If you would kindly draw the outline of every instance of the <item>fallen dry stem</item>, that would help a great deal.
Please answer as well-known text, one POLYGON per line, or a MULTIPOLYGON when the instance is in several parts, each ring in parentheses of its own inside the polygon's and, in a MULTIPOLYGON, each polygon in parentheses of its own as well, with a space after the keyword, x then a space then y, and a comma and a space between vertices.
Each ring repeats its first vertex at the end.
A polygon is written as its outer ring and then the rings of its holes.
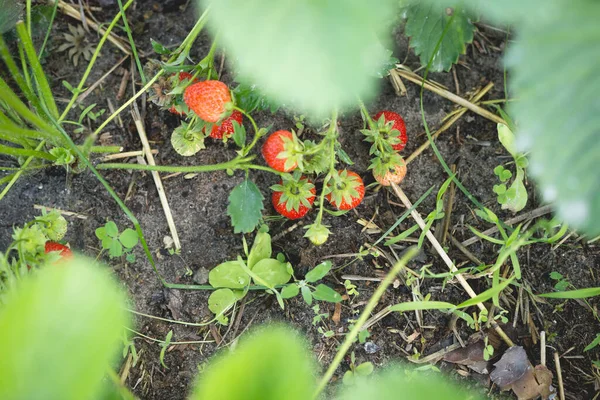
POLYGON ((560 400, 565 400, 564 383, 563 384, 562 372, 561 368, 559 355, 558 352, 555 352, 554 355, 555 366, 556 370, 559 389, 559 396, 560 400))
POLYGON ((427 81, 423 82, 423 78, 412 72, 401 69, 396 69, 391 71, 392 74, 396 74, 410 81, 419 85, 423 84, 424 88, 429 90, 447 99, 480 115, 496 123, 507 124, 501 117, 447 90, 431 84, 427 81))
MULTIPOLYGON (((177 250, 181 249, 181 245, 175 224, 172 215, 161 179, 159 173, 156 171, 151 171, 159 196, 167 221, 173 240, 174 245, 177 250)), ((149 165, 155 166, 156 164, 151 150, 139 112, 135 103, 134 104, 134 111, 132 111, 132 115, 141 141, 143 146, 144 154, 149 165)))
MULTIPOLYGON (((448 267, 451 272, 455 273, 455 277, 459 283, 471 298, 475 298, 477 295, 461 273, 458 273, 458 270, 443 248, 430 230, 426 231, 426 236, 448 267)), ((397 196, 408 210, 412 208, 412 204, 399 186, 393 183, 392 184, 392 188, 397 196)), ((515 345, 498 324, 492 321, 493 328, 510 348, 515 345)), ((426 225, 416 209, 411 212, 412 217, 422 230, 426 229, 426 225)), ((478 303, 477 305, 479 309, 487 314, 487 309, 483 303, 478 303)))
MULTIPOLYGON (((435 140, 439 135, 447 130, 467 112, 468 108, 464 107, 456 111, 456 112, 450 119, 446 120, 444 124, 435 132, 432 135, 432 139, 435 140)), ((431 145, 429 140, 424 143, 418 148, 405 160, 406 164, 410 163, 413 160, 431 145)), ((494 85, 491 81, 487 85, 474 95, 471 101, 475 103, 479 101, 494 85)))
MULTIPOLYGON (((81 13, 75 8, 71 4, 66 3, 62 0, 59 0, 59 4, 58 7, 61 12, 77 20, 82 21, 81 13)), ((127 55, 131 55, 131 50, 128 46, 124 41, 111 32, 108 36, 108 40, 110 41, 117 47, 127 55)), ((86 18, 87 25, 99 33, 101 36, 105 34, 105 29, 100 27, 99 25, 92 21, 86 18)))

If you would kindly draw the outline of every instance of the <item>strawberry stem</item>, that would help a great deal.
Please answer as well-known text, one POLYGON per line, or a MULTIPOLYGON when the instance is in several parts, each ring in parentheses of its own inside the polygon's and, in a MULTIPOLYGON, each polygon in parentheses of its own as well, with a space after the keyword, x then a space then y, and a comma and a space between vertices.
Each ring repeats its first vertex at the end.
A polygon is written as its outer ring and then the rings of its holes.
POLYGON ((316 219, 314 225, 319 225, 321 224, 324 208, 325 192, 329 181, 332 177, 335 170, 335 146, 337 134, 337 110, 334 110, 332 117, 330 126, 325 138, 324 137, 323 141, 329 141, 329 162, 330 162, 328 174, 324 177, 323 185, 319 199, 319 211, 316 219))

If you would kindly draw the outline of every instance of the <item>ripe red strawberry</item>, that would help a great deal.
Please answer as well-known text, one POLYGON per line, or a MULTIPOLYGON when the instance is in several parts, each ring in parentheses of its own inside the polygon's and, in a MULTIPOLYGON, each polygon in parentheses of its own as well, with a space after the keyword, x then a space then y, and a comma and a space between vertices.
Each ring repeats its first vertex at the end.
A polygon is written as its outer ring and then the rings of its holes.
POLYGON ((326 190, 326 198, 332 205, 340 210, 349 210, 358 206, 363 200, 365 192, 365 188, 361 177, 354 172, 346 170, 340 170, 329 180, 326 190))
POLYGON ((293 170, 298 166, 298 162, 301 157, 301 154, 296 154, 297 146, 293 134, 289 131, 283 130, 279 130, 270 135, 262 146, 262 154, 266 162, 270 167, 282 172, 289 172, 293 170))
POLYGON ((223 137, 230 137, 234 132, 234 128, 232 122, 235 121, 241 125, 243 120, 243 115, 239 110, 234 110, 231 115, 227 118, 219 125, 213 125, 210 136, 215 139, 223 139, 223 137))
POLYGON ((194 83, 187 87, 184 93, 184 101, 188 106, 192 110, 202 119, 207 122, 213 123, 217 122, 226 110, 226 104, 231 102, 231 96, 228 87, 222 82, 213 80, 194 83))
POLYGON ((407 172, 406 164, 398 164, 393 167, 393 169, 389 169, 385 174, 379 174, 374 171, 373 172, 374 177, 381 185, 385 186, 389 186, 393 183, 397 184, 401 182, 404 178, 407 172))
POLYGON ((284 177, 280 184, 270 187, 274 191, 272 195, 272 202, 276 211, 283 216, 293 220, 301 218, 306 215, 311 208, 315 200, 316 190, 314 185, 311 181, 304 177, 284 177))
MULTIPOLYGON (((193 75, 187 72, 179 72, 177 79, 178 79, 178 83, 185 80, 192 80, 193 76, 193 75)), ((176 109, 175 105, 173 105, 168 111, 172 113, 181 116, 183 116, 187 114, 186 112, 182 110, 181 112, 176 109)), ((197 82, 197 79, 195 79, 191 82, 193 83, 197 82)), ((174 74, 173 73, 172 78, 176 75, 174 74)))
POLYGON ((64 245, 57 242, 51 241, 47 241, 45 244, 45 253, 56 252, 56 251, 60 252, 61 259, 69 259, 73 257, 73 254, 70 248, 64 245))
POLYGON ((392 121, 391 129, 385 129, 384 132, 388 133, 387 138, 398 138, 395 140, 399 140, 399 143, 392 144, 392 148, 397 151, 401 151, 406 145, 408 140, 405 123, 402 117, 398 114, 394 112, 385 110, 376 114, 374 118, 376 122, 383 116, 386 124, 392 121), (397 131, 398 133, 394 132, 397 131))

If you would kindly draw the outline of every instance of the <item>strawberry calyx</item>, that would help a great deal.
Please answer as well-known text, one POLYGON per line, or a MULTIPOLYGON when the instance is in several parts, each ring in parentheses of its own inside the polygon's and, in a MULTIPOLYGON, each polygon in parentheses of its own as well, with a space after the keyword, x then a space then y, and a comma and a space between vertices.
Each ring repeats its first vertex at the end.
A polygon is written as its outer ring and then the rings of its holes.
POLYGON ((291 170, 297 167, 303 170, 303 148, 302 144, 298 139, 294 131, 292 131, 292 138, 285 136, 281 136, 283 143, 283 150, 277 154, 276 158, 278 159, 285 160, 284 166, 285 170, 291 170))
POLYGON ((293 174, 284 174, 282 177, 282 181, 278 184, 271 186, 272 190, 277 193, 281 193, 281 197, 279 199, 279 204, 285 204, 285 209, 288 211, 294 211, 298 212, 302 206, 306 207, 307 209, 311 209, 316 195, 316 189, 313 183, 308 179, 301 175, 300 171, 297 171, 293 174))
POLYGON ((314 223, 305 227, 307 231, 304 236, 309 239, 311 243, 318 246, 324 244, 327 240, 331 232, 330 231, 327 226, 323 225, 320 223, 314 223))
POLYGON ((325 189, 325 195, 328 200, 333 205, 339 209, 346 210, 354 208, 361 202, 364 196, 364 185, 360 176, 354 172, 344 169, 333 173, 325 189))
POLYGON ((402 117, 395 112, 383 110, 376 114, 375 117, 378 133, 379 132, 395 151, 401 151, 406 145, 408 140, 407 136, 405 123, 402 117))
POLYGON ((378 176, 383 176, 390 172, 395 171, 397 166, 405 166, 406 164, 404 160, 400 155, 395 153, 382 158, 382 157, 374 157, 371 164, 368 169, 372 169, 373 175, 378 176))

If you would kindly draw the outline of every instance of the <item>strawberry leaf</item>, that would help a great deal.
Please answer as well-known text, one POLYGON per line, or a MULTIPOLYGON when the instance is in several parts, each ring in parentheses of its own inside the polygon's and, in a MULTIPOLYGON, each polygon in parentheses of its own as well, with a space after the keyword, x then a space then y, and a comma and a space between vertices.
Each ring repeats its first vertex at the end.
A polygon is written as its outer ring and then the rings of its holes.
POLYGON ((419 56, 422 65, 426 66, 433 55, 433 60, 430 71, 449 71, 452 65, 458 61, 458 57, 466 52, 466 44, 472 42, 474 29, 471 16, 466 10, 461 7, 450 8, 440 5, 432 5, 425 2, 419 2, 408 7, 406 15, 407 19, 405 31, 406 35, 410 37, 410 45, 419 56), (453 14, 453 20, 436 52, 436 46, 453 14))
POLYGON ((327 114, 334 109, 354 105, 357 96, 365 99, 374 93, 376 83, 372 77, 389 57, 384 44, 378 42, 378 35, 386 29, 386 24, 381 21, 393 14, 395 2, 391 0, 378 1, 376 6, 362 0, 305 1, 281 2, 269 0, 224 0, 214 1, 204 0, 204 5, 211 5, 209 25, 213 33, 219 32, 219 40, 235 60, 241 81, 256 84, 265 95, 306 114, 314 116, 327 114), (248 29, 249 20, 255 29, 248 29))
POLYGON ((227 213, 231 218, 231 222, 234 228, 234 233, 248 233, 253 231, 261 220, 262 215, 261 213, 264 208, 263 201, 264 198, 256 185, 251 181, 247 179, 235 187, 230 194, 229 199, 229 204, 227 208, 227 213))

